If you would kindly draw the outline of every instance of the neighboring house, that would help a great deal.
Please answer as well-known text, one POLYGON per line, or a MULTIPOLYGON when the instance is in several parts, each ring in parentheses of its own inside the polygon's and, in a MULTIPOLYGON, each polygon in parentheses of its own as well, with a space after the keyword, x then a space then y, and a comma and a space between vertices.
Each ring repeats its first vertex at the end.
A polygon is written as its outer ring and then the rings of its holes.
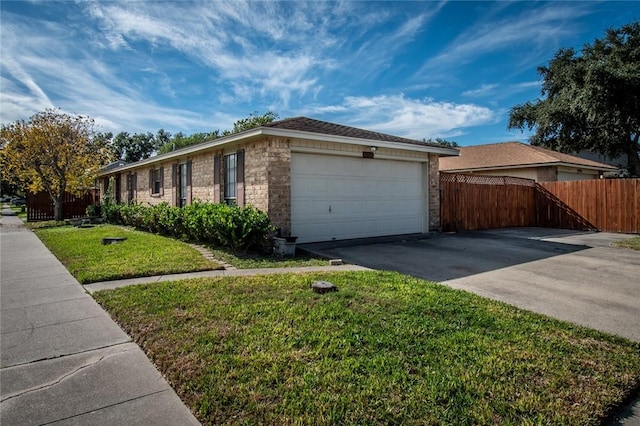
POLYGON ((617 170, 604 173, 604 177, 629 177, 629 154, 623 154, 613 158, 607 156, 599 153, 594 153, 587 150, 582 150, 574 155, 578 156, 578 157, 610 165, 616 167, 617 170))
POLYGON ((276 227, 285 235, 298 236, 298 243, 426 232, 439 228, 439 190, 438 167, 439 157, 459 154, 456 150, 423 142, 303 117, 296 117, 267 124, 260 127, 101 172, 100 176, 103 193, 110 177, 114 178, 119 200, 154 204, 162 202, 182 206, 196 200, 234 203, 240 206, 251 205, 267 213, 276 227))
POLYGON ((444 158, 440 159, 440 171, 444 173, 470 173, 482 175, 501 176, 509 176, 532 179, 538 182, 595 179, 599 178, 602 173, 616 170, 616 167, 590 160, 519 142, 499 143, 458 148, 461 156, 444 158))

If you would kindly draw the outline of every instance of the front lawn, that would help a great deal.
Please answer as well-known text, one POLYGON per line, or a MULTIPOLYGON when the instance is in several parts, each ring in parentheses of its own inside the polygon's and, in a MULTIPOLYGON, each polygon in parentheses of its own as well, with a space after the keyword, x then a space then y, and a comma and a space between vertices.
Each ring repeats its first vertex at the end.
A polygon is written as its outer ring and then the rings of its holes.
POLYGON ((636 250, 640 250, 640 236, 636 237, 634 237, 629 239, 621 240, 614 243, 615 246, 623 248, 627 248, 636 250))
POLYGON ((273 255, 250 254, 245 256, 233 254, 226 250, 208 247, 216 259, 227 263, 239 269, 279 268, 314 266, 326 266, 330 263, 327 259, 323 259, 307 255, 297 255, 294 257, 280 257, 273 255))
POLYGON ((199 252, 180 241, 123 227, 110 225, 100 225, 90 228, 78 228, 69 226, 34 229, 36 234, 79 282, 84 284, 94 282, 118 279, 208 270, 222 268, 218 264, 206 260, 199 252), (120 244, 102 245, 101 240, 105 237, 125 237, 128 239, 120 244))
POLYGON ((93 295, 149 355, 203 424, 599 424, 640 382, 640 345, 627 340, 569 324, 440 285, 391 272, 349 272, 199 279, 128 287, 93 295), (321 295, 310 292, 309 284, 318 279, 332 281, 340 291, 321 295))

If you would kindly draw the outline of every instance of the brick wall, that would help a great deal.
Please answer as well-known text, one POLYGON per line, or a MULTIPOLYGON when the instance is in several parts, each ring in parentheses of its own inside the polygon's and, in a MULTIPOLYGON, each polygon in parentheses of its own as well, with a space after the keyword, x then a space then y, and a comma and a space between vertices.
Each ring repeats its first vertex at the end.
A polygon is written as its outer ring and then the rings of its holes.
POLYGON ((270 137, 266 142, 267 158, 268 209, 269 215, 274 225, 281 230, 284 235, 289 235, 291 227, 291 152, 289 139, 276 137, 270 137))
POLYGON ((192 161, 191 172, 192 173, 191 180, 192 184, 191 189, 192 201, 198 200, 203 201, 209 201, 213 202, 214 198, 213 174, 214 172, 214 152, 208 151, 205 153, 201 153, 188 158, 192 161))
POLYGON ((256 208, 268 213, 269 204, 268 187, 268 160, 267 155, 268 149, 267 142, 264 140, 249 143, 244 146, 245 152, 245 205, 251 205, 256 208))
POLYGON ((429 211, 428 215, 429 219, 429 231, 439 231, 441 226, 440 217, 440 199, 439 176, 439 156, 436 154, 429 154, 428 169, 428 207, 429 211))

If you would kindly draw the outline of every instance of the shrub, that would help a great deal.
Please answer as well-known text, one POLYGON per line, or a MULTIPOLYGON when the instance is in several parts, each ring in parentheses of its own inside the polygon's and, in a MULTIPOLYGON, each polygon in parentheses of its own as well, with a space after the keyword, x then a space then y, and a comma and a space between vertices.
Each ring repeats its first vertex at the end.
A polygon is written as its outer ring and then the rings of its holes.
POLYGON ((182 208, 170 206, 166 203, 150 206, 144 206, 136 203, 127 205, 119 204, 104 204, 102 210, 105 221, 112 223, 119 223, 135 227, 149 232, 206 243, 238 251, 247 251, 251 249, 261 249, 268 243, 268 236, 274 229, 268 216, 263 212, 251 206, 240 207, 219 203, 213 203, 196 201, 191 204, 182 208))
POLYGON ((94 217, 101 216, 101 206, 99 205, 90 205, 86 207, 86 212, 85 210, 86 215, 90 217, 94 217))

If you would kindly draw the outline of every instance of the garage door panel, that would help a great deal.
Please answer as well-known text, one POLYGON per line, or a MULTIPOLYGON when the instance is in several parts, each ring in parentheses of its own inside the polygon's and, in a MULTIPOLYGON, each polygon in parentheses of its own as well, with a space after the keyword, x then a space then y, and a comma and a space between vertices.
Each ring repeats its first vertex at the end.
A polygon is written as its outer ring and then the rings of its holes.
POLYGON ((299 242, 323 241, 335 239, 360 238, 375 236, 422 232, 424 214, 422 172, 420 163, 332 156, 315 154, 293 153, 291 167, 292 215, 292 232, 299 237, 299 242))

